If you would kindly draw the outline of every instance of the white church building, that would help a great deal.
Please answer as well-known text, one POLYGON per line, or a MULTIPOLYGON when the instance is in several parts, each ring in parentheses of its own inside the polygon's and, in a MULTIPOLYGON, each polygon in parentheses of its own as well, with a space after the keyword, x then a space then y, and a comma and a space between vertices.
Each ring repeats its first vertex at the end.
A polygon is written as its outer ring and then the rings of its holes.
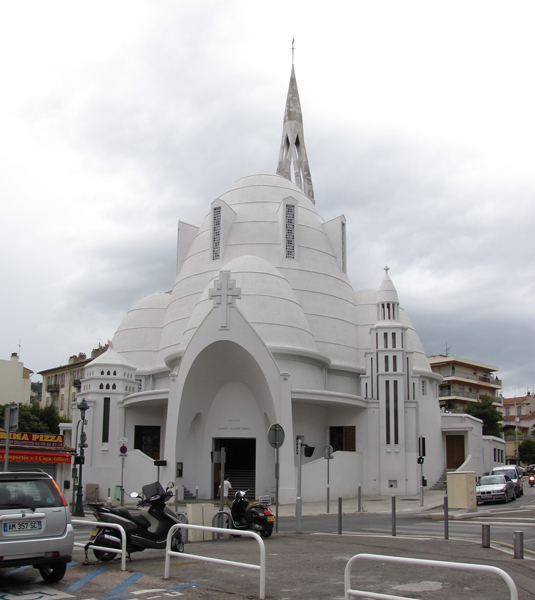
POLYGON ((416 494, 420 491, 419 437, 426 437, 426 454, 422 472, 431 487, 448 467, 474 470, 479 474, 491 470, 503 441, 481 436, 481 421, 465 415, 441 413, 438 394, 441 376, 432 372, 418 335, 402 307, 387 268, 377 275, 378 289, 354 291, 347 274, 346 225, 344 215, 325 222, 316 207, 303 132, 303 122, 295 75, 292 66, 277 174, 262 174, 241 178, 212 202, 200 227, 179 221, 175 281, 172 291, 152 294, 137 302, 119 325, 108 351, 86 365, 78 400, 89 403, 83 483, 99 483, 101 500, 123 480, 127 493, 157 479, 157 460, 163 484, 172 481, 202 498, 215 498, 219 482, 219 464, 212 462, 212 453, 226 448, 226 470, 234 487, 252 487, 256 496, 275 493, 275 453, 266 436, 270 425, 281 424, 286 438, 280 450, 280 503, 295 503, 297 484, 297 440, 316 448, 312 457, 303 457, 302 496, 304 501, 325 499, 327 463, 323 456, 328 444, 335 450, 329 464, 331 497, 355 497, 360 483, 364 494, 416 494), (119 440, 127 449, 126 458, 120 458, 119 440))

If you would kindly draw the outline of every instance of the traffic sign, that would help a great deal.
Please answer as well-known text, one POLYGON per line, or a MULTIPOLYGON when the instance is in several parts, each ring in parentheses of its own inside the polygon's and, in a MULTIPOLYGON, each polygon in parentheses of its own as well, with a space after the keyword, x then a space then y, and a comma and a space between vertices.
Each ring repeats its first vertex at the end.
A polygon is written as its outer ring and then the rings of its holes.
POLYGON ((123 444, 120 448, 120 453, 122 454, 126 454, 127 452, 127 447, 124 445, 123 444))
POLYGON ((285 434, 283 429, 280 424, 276 423, 276 424, 271 425, 268 431, 268 441, 273 448, 280 448, 285 440, 285 434))
POLYGON ((126 445, 128 442, 128 438, 124 437, 119 437, 118 440, 118 444, 121 445, 126 445))

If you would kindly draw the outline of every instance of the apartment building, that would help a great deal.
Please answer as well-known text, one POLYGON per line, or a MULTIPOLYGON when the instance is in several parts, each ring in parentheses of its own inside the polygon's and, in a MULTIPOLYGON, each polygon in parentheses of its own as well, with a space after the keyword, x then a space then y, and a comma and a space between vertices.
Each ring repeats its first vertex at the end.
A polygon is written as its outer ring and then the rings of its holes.
POLYGON ((9 360, 0 360, 0 405, 15 403, 19 403, 30 404, 31 392, 31 384, 30 377, 34 372, 24 366, 23 362, 20 361, 17 353, 12 353, 9 360))
POLYGON ((432 371, 443 376, 443 380, 439 389, 439 402, 442 409, 449 412, 464 412, 468 403, 480 401, 482 395, 491 396, 494 400, 494 405, 499 409, 502 405, 502 399, 500 391, 502 387, 502 381, 496 377, 495 373, 499 370, 498 367, 458 357, 441 355, 428 356, 428 358, 432 371))
POLYGON ((41 406, 48 406, 54 404, 60 414, 71 418, 72 412, 72 403, 76 401, 76 394, 80 391, 85 365, 99 356, 108 349, 107 345, 93 349, 89 358, 82 352, 69 358, 68 364, 45 370, 37 373, 43 377, 43 381, 41 401, 41 406))

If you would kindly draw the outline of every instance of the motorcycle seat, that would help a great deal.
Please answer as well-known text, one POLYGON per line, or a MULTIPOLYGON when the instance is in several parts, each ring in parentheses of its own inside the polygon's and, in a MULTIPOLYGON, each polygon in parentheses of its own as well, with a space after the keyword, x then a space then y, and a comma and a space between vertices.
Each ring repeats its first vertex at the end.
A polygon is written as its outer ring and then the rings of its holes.
POLYGON ((132 521, 138 525, 144 528, 149 528, 151 523, 144 515, 135 515, 130 513, 126 508, 122 507, 117 507, 112 509, 112 512, 122 517, 132 521))

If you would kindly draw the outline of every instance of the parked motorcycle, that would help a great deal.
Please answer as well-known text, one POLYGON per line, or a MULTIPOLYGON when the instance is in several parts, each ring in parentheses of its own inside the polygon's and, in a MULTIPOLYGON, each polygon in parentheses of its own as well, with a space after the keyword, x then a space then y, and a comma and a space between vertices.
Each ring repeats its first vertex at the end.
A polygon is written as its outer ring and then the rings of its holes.
MULTIPOLYGON (((166 549, 167 535, 172 526, 180 522, 178 517, 165 503, 174 495, 170 489, 174 486, 171 482, 165 491, 159 481, 142 487, 142 496, 135 492, 129 495, 134 498, 139 498, 138 507, 148 506, 148 514, 157 521, 156 530, 151 530, 151 523, 148 518, 141 514, 132 514, 124 507, 110 508, 100 503, 88 503, 96 519, 99 523, 91 532, 89 542, 86 546, 86 552, 90 545, 121 549, 121 536, 119 530, 112 528, 106 528, 105 523, 119 524, 124 528, 126 535, 126 548, 128 553, 139 552, 147 548, 158 549, 166 549)), ((184 548, 183 540, 180 530, 177 530, 172 540, 171 549, 177 552, 183 552, 184 548)), ((103 550, 92 549, 95 556, 100 561, 111 561, 117 555, 113 551, 107 552, 103 550)))
POLYGON ((534 487, 533 486, 535 483, 535 474, 531 474, 528 479, 530 487, 534 487))
POLYGON ((271 496, 260 496, 258 501, 250 505, 246 495, 247 491, 236 491, 234 500, 231 507, 231 525, 233 529, 250 530, 265 538, 270 537, 273 531, 275 517, 270 509, 268 508, 271 504, 271 496))

